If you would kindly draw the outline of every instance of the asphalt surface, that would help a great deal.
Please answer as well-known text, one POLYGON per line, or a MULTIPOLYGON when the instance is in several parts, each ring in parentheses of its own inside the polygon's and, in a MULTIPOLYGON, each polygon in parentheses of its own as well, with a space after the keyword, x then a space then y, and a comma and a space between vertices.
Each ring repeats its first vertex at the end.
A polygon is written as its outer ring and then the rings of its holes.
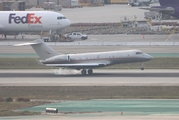
MULTIPOLYGON (((124 19, 124 15, 127 19, 133 20, 134 19, 134 15, 136 16, 138 20, 143 20, 144 18, 144 11, 148 11, 146 10, 142 10, 138 8, 140 7, 131 7, 126 4, 124 5, 114 4, 116 5, 108 5, 96 7, 91 7, 75 8, 73 9, 69 8, 65 8, 60 11, 60 13, 61 13, 73 23, 94 23, 111 22, 119 22, 119 21, 124 19)), ((30 10, 28 11, 39 10, 45 10, 41 8, 32 8, 27 10, 30 10)), ((157 3, 156 5, 158 5, 157 3)))
MULTIPOLYGON (((174 43, 179 42, 179 35, 174 35, 169 39, 168 39, 169 35, 146 35, 144 39, 142 35, 90 35, 88 40, 83 41, 79 40, 78 40, 74 42, 57 42, 59 43, 50 42, 46 43, 48 44, 54 49, 60 53, 74 53, 91 52, 110 51, 119 50, 138 49, 142 50, 143 52, 150 53, 179 53, 179 48, 177 44, 176 46, 170 45, 158 45, 159 42, 160 44, 172 42, 174 43), (145 43, 145 42, 149 43, 152 42, 157 44, 155 45, 145 45, 143 46, 139 44, 141 43, 145 43), (116 43, 121 43, 119 42, 125 43, 129 42, 134 44, 136 45, 119 45, 116 43), (112 45, 108 45, 108 43, 114 44, 112 45), (90 45, 93 44, 95 45, 90 45)), ((39 38, 38 36, 29 36, 29 35, 25 37, 27 38, 23 40, 19 38, 15 41, 12 36, 9 36, 9 39, 5 40, 4 41, 2 37, 0 37, 0 54, 4 54, 9 53, 13 54, 14 53, 35 53, 31 46, 14 47, 13 45, 18 43, 22 43, 32 41, 39 38)))
POLYGON ((174 86, 179 85, 179 70, 143 70, 145 71, 137 70, 110 70, 112 69, 107 70, 103 70, 95 69, 93 75, 89 75, 83 76, 80 73, 80 71, 72 70, 51 70, 47 69, 43 70, 20 70, 16 69, 18 70, 0 70, 0 86, 124 86, 122 85, 129 86, 174 86))
MULTIPOLYGON (((76 54, 77 53, 97 52, 111 51, 120 50, 126 50, 137 49, 141 50, 146 53, 179 53, 179 47, 177 46, 50 46, 58 52, 61 53, 68 53, 66 54, 72 53, 76 54)), ((0 46, 0 53, 3 54, 9 53, 10 54, 26 54, 31 53, 35 54, 35 52, 31 46, 23 46, 19 47, 9 46, 0 46)))
MULTIPOLYGON (((179 42, 179 36, 178 34, 168 35, 143 35, 137 34, 133 35, 125 34, 116 34, 112 35, 88 35, 88 39, 83 41, 84 42, 94 42, 98 41, 103 42, 179 42)), ((31 41, 37 39, 41 38, 40 37, 39 35, 25 35, 25 38, 23 39, 22 40, 21 35, 18 35, 16 39, 14 39, 14 36, 7 36, 7 40, 6 38, 5 40, 3 36, 0 36, 0 42, 1 44, 5 42, 24 42, 31 41)), ((78 42, 83 40, 78 39, 80 40, 75 40, 75 42, 78 42)), ((59 42, 62 43, 64 42, 59 42)), ((67 41, 66 43, 68 43, 67 41)), ((70 41, 69 43, 71 43, 70 41)))
POLYGON ((68 120, 112 120, 110 119, 115 120, 120 120, 118 119, 127 120, 178 120, 179 116, 175 115, 165 115, 159 116, 159 115, 143 116, 103 116, 103 113, 102 115, 100 114, 96 114, 99 116, 88 117, 82 116, 82 117, 66 116, 58 116, 54 115, 46 116, 35 116, 21 117, 23 116, 19 117, 6 117, 0 118, 0 120, 6 120, 13 119, 11 120, 15 119, 16 120, 16 119, 21 120, 55 120, 59 119, 68 120))

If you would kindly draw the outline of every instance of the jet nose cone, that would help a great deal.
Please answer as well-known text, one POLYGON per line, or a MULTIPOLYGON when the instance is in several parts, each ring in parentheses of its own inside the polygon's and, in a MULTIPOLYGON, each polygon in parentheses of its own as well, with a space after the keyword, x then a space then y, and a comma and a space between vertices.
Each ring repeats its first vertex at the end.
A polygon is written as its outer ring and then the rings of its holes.
POLYGON ((147 54, 146 55, 148 60, 154 59, 153 58, 151 55, 147 54))

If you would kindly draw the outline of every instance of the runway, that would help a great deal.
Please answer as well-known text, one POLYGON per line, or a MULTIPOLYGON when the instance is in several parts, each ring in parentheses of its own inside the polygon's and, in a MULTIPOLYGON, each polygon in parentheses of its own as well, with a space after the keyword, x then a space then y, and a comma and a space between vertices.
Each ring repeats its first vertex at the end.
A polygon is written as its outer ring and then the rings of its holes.
MULTIPOLYGON (((17 120, 55 120, 59 119, 68 120, 112 120, 110 119, 115 120, 120 120, 118 119, 127 120, 178 120, 179 115, 164 115, 160 116, 160 115, 142 116, 107 116, 102 114, 101 116, 101 114, 97 114, 98 116, 87 117, 83 116, 82 117, 70 116, 58 116, 54 115, 46 116, 31 116, 23 117, 25 116, 13 117, 1 117, 0 120, 9 120, 9 119, 15 120, 19 119, 17 120)), ((119 112, 118 114, 120 114, 119 112)))
POLYGON ((73 70, 59 70, 61 71, 55 70, 45 69, 43 70, 0 70, 0 86, 178 86, 179 84, 179 70, 165 70, 161 69, 155 70, 146 70, 142 71, 137 69, 135 70, 119 70, 107 69, 109 70, 103 69, 105 70, 96 69, 94 70, 94 74, 89 76, 90 75, 82 76, 79 71, 73 70))

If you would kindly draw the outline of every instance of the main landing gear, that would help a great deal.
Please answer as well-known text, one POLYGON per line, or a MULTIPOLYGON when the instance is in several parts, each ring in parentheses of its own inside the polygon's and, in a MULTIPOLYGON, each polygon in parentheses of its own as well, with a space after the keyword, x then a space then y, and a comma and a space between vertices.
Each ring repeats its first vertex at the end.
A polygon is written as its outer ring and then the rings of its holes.
POLYGON ((91 69, 85 70, 87 69, 82 69, 81 72, 82 75, 86 75, 88 72, 89 75, 93 74, 93 70, 91 69))

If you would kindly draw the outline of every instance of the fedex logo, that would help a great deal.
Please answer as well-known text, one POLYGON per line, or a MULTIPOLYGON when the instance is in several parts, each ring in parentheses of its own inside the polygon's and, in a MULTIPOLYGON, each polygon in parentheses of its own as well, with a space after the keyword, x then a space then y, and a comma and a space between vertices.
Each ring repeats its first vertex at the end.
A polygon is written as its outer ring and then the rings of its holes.
POLYGON ((19 23, 26 24, 42 24, 41 20, 42 16, 37 17, 39 16, 35 16, 35 14, 33 13, 29 13, 25 16, 19 17, 21 16, 16 16, 16 13, 11 13, 9 16, 9 22, 11 25, 12 21, 17 24, 21 24, 19 23))

